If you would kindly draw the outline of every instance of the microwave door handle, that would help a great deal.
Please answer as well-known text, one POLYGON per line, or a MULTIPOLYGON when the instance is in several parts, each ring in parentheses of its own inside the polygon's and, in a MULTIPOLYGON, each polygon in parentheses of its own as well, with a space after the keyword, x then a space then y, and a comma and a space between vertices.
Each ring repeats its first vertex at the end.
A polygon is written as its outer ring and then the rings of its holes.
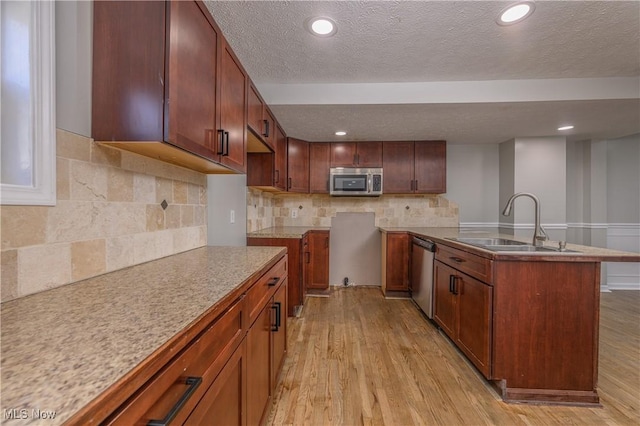
POLYGON ((369 173, 367 181, 368 179, 367 192, 370 193, 371 193, 372 189, 372 175, 370 174, 369 173))

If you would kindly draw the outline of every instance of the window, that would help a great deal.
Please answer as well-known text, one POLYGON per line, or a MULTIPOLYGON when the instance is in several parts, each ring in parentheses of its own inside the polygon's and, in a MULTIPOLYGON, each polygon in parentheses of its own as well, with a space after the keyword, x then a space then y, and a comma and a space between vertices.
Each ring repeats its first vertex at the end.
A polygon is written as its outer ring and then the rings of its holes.
POLYGON ((54 74, 55 60, 54 52, 55 38, 54 24, 56 3, 47 1, 0 1, 0 42, 1 94, 0 150, 1 163, 0 172, 0 204, 29 205, 55 205, 56 170, 55 143, 55 78, 54 74))

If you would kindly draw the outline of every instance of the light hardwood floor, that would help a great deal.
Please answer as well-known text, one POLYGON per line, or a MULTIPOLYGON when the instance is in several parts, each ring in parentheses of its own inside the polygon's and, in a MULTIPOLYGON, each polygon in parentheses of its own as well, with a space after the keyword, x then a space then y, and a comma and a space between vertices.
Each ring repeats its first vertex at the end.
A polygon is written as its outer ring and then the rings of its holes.
POLYGON ((443 334, 423 317, 410 300, 384 300, 379 288, 365 287, 338 288, 327 298, 308 297, 301 316, 289 320, 289 350, 267 421, 269 425, 540 425, 640 425, 640 292, 619 291, 601 294, 600 354, 599 361, 599 392, 602 408, 505 404, 481 376, 443 334))

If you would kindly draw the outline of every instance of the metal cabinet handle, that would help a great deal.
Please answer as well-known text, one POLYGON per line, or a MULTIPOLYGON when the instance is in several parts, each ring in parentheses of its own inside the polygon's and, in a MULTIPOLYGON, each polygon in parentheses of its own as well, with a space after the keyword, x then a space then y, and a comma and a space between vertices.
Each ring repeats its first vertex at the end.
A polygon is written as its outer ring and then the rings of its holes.
POLYGON ((290 176, 288 179, 288 189, 291 189, 292 187, 292 179, 290 176))
POLYGON ((453 290, 455 277, 454 275, 450 275, 449 284, 449 292, 452 293, 453 293, 453 290))
POLYGON ((279 183, 280 174, 279 170, 275 170, 275 183, 279 183))
POLYGON ((415 180, 414 190, 417 191, 418 191, 418 180, 415 180))
POLYGON ((263 120, 264 124, 264 128, 265 130, 263 134, 264 137, 269 137, 270 129, 270 123, 267 119, 263 120))
POLYGON ((188 385, 187 389, 163 419, 159 420, 149 420, 146 426, 167 426, 171 422, 193 394, 198 387, 202 382, 202 377, 187 377, 184 384, 188 385))
POLYGON ((453 283, 453 289, 452 293, 455 295, 458 295, 458 284, 457 286, 458 278, 460 277, 454 276, 453 283))
POLYGON ((458 257, 450 257, 450 259, 458 263, 464 263, 466 260, 463 259, 458 257))
POLYGON ((219 146, 217 152, 218 155, 223 155, 224 151, 224 129, 220 129, 218 130, 219 140, 219 146))
POLYGON ((229 156, 229 137, 230 139, 229 132, 227 131, 224 132, 225 136, 225 142, 226 147, 225 152, 221 155, 225 156, 229 156))
POLYGON ((281 302, 274 302, 274 303, 271 307, 271 309, 275 311, 275 325, 272 325, 272 327, 271 331, 277 332, 281 326, 281 302))
POLYGON ((269 287, 274 286, 280 281, 280 277, 272 277, 267 283, 269 287))

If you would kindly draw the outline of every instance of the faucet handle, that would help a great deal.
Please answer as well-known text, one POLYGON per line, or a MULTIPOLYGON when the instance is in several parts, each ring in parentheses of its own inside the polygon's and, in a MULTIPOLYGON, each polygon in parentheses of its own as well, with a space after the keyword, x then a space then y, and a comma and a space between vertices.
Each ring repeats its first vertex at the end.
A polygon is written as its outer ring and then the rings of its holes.
POLYGON ((566 241, 559 241, 559 251, 566 251, 566 241))

